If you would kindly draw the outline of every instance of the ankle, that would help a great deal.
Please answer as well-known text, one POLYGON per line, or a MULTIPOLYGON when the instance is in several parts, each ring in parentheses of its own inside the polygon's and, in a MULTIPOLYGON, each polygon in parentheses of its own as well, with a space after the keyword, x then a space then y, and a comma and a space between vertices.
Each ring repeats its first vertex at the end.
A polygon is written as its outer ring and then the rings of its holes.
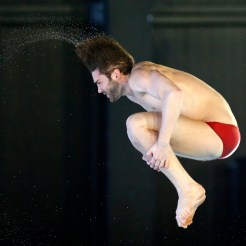
POLYGON ((205 195, 205 190, 202 185, 199 184, 195 182, 191 182, 193 183, 190 183, 182 187, 178 188, 177 192, 178 192, 179 197, 182 196, 201 196, 205 195))

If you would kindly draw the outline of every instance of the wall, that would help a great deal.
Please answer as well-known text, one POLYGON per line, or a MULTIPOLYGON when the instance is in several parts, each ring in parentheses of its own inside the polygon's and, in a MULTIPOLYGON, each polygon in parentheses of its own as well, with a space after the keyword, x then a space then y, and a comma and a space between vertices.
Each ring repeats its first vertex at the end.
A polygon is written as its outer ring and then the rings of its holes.
POLYGON ((149 60, 189 72, 199 77, 223 94, 230 104, 239 124, 242 135, 242 141, 238 151, 230 158, 222 161, 203 162, 181 159, 181 162, 194 179, 203 184, 207 191, 207 201, 198 209, 193 225, 185 231, 176 227, 175 212, 177 201, 176 191, 163 175, 149 170, 141 160, 141 156, 130 144, 125 131, 125 121, 129 115, 142 110, 134 104, 123 99, 115 105, 110 105, 109 129, 110 133, 109 151, 110 187, 112 196, 111 205, 111 242, 115 245, 120 244, 131 245, 206 245, 210 244, 215 245, 219 242, 232 245, 243 242, 244 238, 239 235, 245 233, 244 222, 245 215, 243 207, 245 198, 244 193, 245 185, 239 173, 244 173, 245 153, 245 122, 244 109, 245 74, 244 63, 245 51, 244 46, 245 34, 245 6, 243 1, 215 1, 186 1, 185 5, 180 1, 116 1, 110 1, 110 30, 113 36, 123 44, 135 57, 136 61, 149 60))
POLYGON ((91 8, 96 6, 83 2, 74 1, 68 4, 56 1, 52 3, 44 2, 28 1, 20 3, 14 1, 10 4, 0 3, 0 17, 1 62, 0 113, 1 119, 0 144, 0 245, 79 245, 83 244, 92 245, 106 241, 107 237, 106 208, 106 198, 105 194, 107 170, 104 166, 106 155, 106 148, 104 130, 106 115, 103 101, 96 94, 96 89, 91 82, 91 75, 82 65, 74 50, 74 40, 80 36, 90 34, 90 30, 83 28, 93 17, 91 8))

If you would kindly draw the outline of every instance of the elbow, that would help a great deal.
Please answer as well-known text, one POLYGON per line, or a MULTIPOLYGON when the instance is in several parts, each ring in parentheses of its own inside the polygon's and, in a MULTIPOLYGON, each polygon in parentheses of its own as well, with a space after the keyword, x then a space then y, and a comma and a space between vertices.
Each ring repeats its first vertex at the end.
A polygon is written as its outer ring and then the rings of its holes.
POLYGON ((169 96, 173 97, 177 99, 182 100, 183 94, 183 93, 181 89, 177 87, 173 88, 171 88, 173 89, 169 91, 169 96))
POLYGON ((183 95, 183 91, 179 88, 177 88, 175 94, 176 92, 177 97, 180 98, 181 102, 182 101, 183 95))
POLYGON ((163 93, 160 97, 163 102, 163 103, 167 103, 167 101, 173 101, 178 102, 178 101, 182 102, 183 98, 183 91, 178 87, 171 87, 173 88, 168 88, 170 89, 164 92, 166 93, 163 93))
POLYGON ((181 89, 179 88, 173 88, 173 89, 169 91, 166 95, 166 100, 165 97, 163 98, 166 104, 167 100, 168 101, 173 104, 174 103, 176 105, 181 105, 183 100, 183 93, 181 89))
POLYGON ((173 93, 178 93, 176 94, 182 96, 182 90, 178 87, 176 87, 173 91, 175 92, 173 93))
POLYGON ((183 93, 181 89, 179 88, 177 88, 174 93, 175 93, 175 97, 176 99, 180 104, 181 106, 183 99, 183 93))

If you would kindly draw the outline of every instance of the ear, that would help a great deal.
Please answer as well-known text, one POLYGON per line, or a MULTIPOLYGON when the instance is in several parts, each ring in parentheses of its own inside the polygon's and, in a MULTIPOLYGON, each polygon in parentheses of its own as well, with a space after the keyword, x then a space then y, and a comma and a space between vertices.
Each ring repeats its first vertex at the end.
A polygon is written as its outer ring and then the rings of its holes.
POLYGON ((114 69, 111 75, 111 79, 116 81, 120 79, 121 75, 121 73, 119 69, 114 69))

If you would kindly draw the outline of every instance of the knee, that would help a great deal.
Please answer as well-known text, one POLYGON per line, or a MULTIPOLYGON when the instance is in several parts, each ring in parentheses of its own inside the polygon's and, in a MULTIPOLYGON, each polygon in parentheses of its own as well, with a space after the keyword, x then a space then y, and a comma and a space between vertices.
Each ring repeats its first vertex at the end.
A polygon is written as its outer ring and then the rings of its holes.
POLYGON ((223 144, 221 143, 222 144, 214 145, 213 148, 207 148, 207 150, 206 157, 201 159, 206 160, 213 160, 220 159, 223 151, 223 144))
POLYGON ((140 129, 146 128, 144 117, 141 113, 136 113, 132 115, 128 117, 128 118, 126 122, 127 133, 132 135, 137 134, 137 131, 138 133, 140 129))
POLYGON ((210 155, 210 159, 214 160, 215 159, 220 159, 222 155, 223 150, 223 146, 224 145, 220 146, 215 150, 211 150, 210 155))

